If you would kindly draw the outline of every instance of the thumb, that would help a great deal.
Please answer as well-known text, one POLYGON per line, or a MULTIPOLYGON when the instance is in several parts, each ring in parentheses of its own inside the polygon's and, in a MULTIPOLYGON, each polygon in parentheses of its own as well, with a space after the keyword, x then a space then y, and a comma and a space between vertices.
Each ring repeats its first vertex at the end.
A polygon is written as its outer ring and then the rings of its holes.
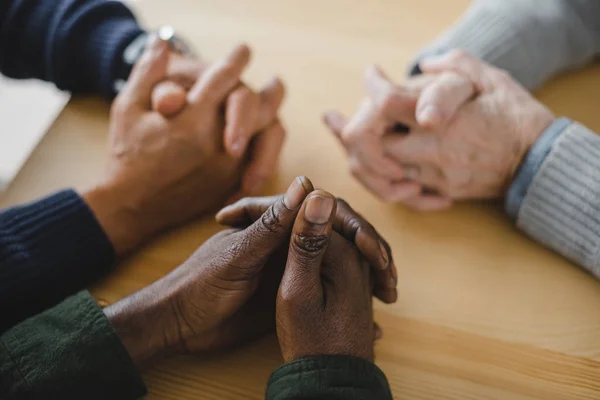
POLYGON ((245 237, 244 242, 251 251, 252 256, 256 259, 262 260, 269 256, 282 244, 288 239, 297 214, 304 200, 313 187, 311 182, 306 177, 298 177, 292 183, 284 195, 279 198, 251 225, 246 229, 240 233, 245 237))
POLYGON ((473 83, 463 75, 452 72, 444 72, 432 83, 423 90, 417 102, 416 113, 417 122, 423 127, 429 129, 439 128, 453 119, 456 114, 472 97, 476 95, 476 89, 473 83))
POLYGON ((321 302, 323 298, 323 291, 321 281, 321 266, 331 235, 336 206, 335 198, 331 194, 317 189, 309 195, 302 206, 294 224, 291 236, 286 267, 280 287, 280 296, 284 298, 302 298, 308 301, 316 301, 321 302))
POLYGON ((166 77, 169 58, 168 44, 157 36, 152 36, 144 53, 133 69, 129 79, 123 90, 122 94, 128 98, 132 102, 144 108, 150 108, 152 94, 154 87, 166 77))
POLYGON ((187 100, 187 93, 185 89, 177 83, 172 81, 162 81, 156 85, 152 93, 152 109, 166 117, 171 117, 182 111, 186 104, 187 100))

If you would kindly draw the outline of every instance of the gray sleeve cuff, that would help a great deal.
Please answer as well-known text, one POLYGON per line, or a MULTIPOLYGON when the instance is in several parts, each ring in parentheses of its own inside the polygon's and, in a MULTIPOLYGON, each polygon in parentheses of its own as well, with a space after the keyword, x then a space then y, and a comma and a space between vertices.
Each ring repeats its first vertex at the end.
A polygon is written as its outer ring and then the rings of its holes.
POLYGON ((516 219, 529 187, 534 177, 547 156, 550 152, 556 140, 566 129, 572 122, 569 118, 559 118, 554 121, 542 134, 529 151, 524 160, 522 165, 515 175, 514 179, 508 191, 505 203, 505 208, 508 214, 511 218, 516 219))
POLYGON ((598 23, 591 17, 583 18, 580 16, 593 15, 599 7, 597 0, 588 1, 548 0, 542 2, 517 0, 474 0, 455 24, 442 33, 416 57, 417 61, 428 55, 442 53, 455 49, 462 49, 483 60, 497 67, 508 71, 516 80, 529 89, 535 89, 550 77, 563 70, 580 66, 594 58, 600 45, 595 27, 598 23))
POLYGON ((580 265, 600 279, 600 136, 577 122, 572 122, 557 139, 530 184, 523 202, 519 210, 516 226, 537 241, 580 265))

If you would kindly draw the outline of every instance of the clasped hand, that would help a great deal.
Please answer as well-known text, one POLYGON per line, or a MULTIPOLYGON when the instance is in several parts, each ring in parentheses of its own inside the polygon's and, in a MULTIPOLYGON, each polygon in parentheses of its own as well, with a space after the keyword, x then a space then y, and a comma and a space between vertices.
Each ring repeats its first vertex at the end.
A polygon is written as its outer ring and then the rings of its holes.
POLYGON ((444 55, 423 60, 420 64, 423 74, 409 79, 404 85, 396 85, 382 71, 374 67, 368 70, 365 78, 368 95, 355 116, 349 120, 337 112, 327 113, 324 120, 348 153, 350 171, 368 189, 385 200, 392 202, 400 202, 417 209, 430 210, 448 208, 454 200, 499 198, 505 195, 514 175, 531 146, 555 118, 551 111, 537 100, 505 72, 477 59, 462 51, 453 51, 444 55))
POLYGON ((322 190, 315 190, 307 178, 301 177, 294 180, 285 195, 265 198, 248 198, 224 209, 217 216, 218 221, 232 227, 211 238, 181 266, 165 277, 137 293, 105 309, 106 313, 133 359, 139 362, 164 351, 195 352, 229 348, 276 329, 284 358, 288 361, 313 355, 342 354, 373 360, 373 342, 378 332, 373 323, 372 294, 389 303, 396 301, 397 274, 389 246, 373 227, 343 201, 322 190))

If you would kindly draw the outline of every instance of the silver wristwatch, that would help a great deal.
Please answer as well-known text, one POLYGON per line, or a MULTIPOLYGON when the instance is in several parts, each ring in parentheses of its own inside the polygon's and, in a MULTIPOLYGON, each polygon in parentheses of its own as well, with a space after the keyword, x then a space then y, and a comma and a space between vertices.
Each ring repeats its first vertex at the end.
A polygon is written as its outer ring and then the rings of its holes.
MULTIPOLYGON (((122 57, 123 65, 113 84, 113 89, 115 96, 121 91, 127 80, 133 68, 144 52, 151 34, 144 32, 132 41, 125 49, 122 57)), ((157 36, 163 40, 168 42, 172 52, 192 58, 198 58, 192 47, 187 44, 186 41, 177 35, 175 30, 172 26, 166 25, 161 27, 155 32, 157 36)))

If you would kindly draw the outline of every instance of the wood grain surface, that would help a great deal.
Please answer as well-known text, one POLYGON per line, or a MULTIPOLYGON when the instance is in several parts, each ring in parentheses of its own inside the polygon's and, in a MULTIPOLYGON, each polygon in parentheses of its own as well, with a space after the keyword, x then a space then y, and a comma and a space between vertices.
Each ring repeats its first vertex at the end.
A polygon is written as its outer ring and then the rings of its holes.
MULTIPOLYGON (((372 222, 392 244, 400 278, 398 303, 392 306, 376 305, 376 318, 384 330, 384 337, 377 345, 377 364, 386 372, 397 399, 516 399, 600 399, 600 284, 575 266, 525 237, 513 227, 499 203, 465 203, 443 213, 424 214, 380 202, 353 180, 347 170, 343 152, 321 123, 321 113, 335 107, 352 114, 363 95, 362 74, 368 64, 378 63, 400 82, 415 52, 456 19, 468 4, 468 0, 318 0, 181 0, 159 1, 142 0, 134 6, 148 26, 172 23, 193 42, 202 56, 212 60, 224 54, 231 46, 242 41, 253 47, 255 58, 245 78, 256 87, 276 73, 287 83, 288 97, 283 114, 289 134, 278 174, 264 193, 282 192, 295 175, 308 175, 317 185, 345 198, 372 222)), ((108 111, 104 102, 77 98, 70 103, 6 194, 0 197, 0 206, 22 203, 67 185, 83 190, 101 176, 105 151, 108 111)), ((262 399, 267 376, 282 362, 273 336, 250 346, 219 357, 184 357, 159 361, 143 370, 152 399, 262 399)), ((122 263, 109 278, 92 288, 96 297, 111 303, 154 281, 178 265, 219 227, 209 217, 159 238, 122 263)), ((538 96, 560 115, 570 116, 600 132, 600 67, 593 67, 550 82, 538 96)))

